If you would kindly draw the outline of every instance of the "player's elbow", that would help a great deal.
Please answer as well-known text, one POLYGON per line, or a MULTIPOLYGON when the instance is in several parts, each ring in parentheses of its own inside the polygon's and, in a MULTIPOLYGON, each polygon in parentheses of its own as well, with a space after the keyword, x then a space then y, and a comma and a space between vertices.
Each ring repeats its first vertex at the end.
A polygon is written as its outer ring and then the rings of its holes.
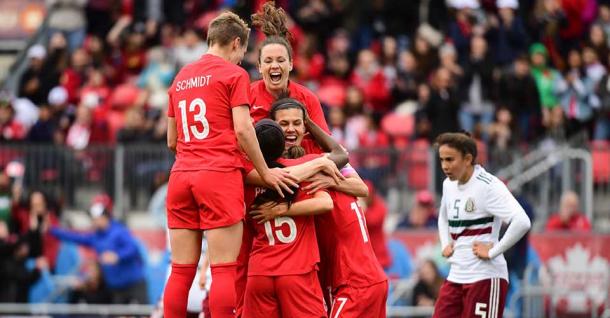
POLYGON ((325 213, 329 212, 333 209, 334 205, 332 199, 330 198, 324 198, 320 203, 320 213, 325 213))
POLYGON ((253 128, 248 126, 244 124, 244 125, 239 124, 234 126, 234 130, 236 135, 236 137, 240 142, 246 140, 247 140, 248 137, 251 129, 253 128))
POLYGON ((170 138, 168 138, 167 143, 167 148, 171 151, 175 153, 176 152, 177 144, 177 140, 170 138))
POLYGON ((524 218, 523 224, 526 231, 529 231, 530 230, 532 225, 531 222, 530 218, 526 216, 524 218))
POLYGON ((175 153, 176 152, 177 142, 174 140, 168 140, 167 143, 167 148, 171 151, 175 153))
POLYGON ((336 159, 335 162, 338 168, 342 168, 349 163, 349 157, 347 153, 341 149, 340 151, 333 151, 335 154, 336 159))

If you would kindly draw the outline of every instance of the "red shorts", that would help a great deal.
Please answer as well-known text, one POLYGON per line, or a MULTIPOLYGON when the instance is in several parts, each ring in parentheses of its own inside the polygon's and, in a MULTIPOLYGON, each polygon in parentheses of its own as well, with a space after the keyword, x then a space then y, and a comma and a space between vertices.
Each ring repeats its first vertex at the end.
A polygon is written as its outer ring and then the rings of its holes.
POLYGON ((384 281, 364 288, 358 288, 346 286, 339 287, 333 295, 331 313, 328 317, 337 318, 359 317, 382 318, 386 318, 386 302, 388 294, 388 282, 384 281))
POLYGON ((293 317, 314 318, 327 317, 323 302, 323 298, 316 271, 300 275, 272 276, 250 276, 247 283, 243 313, 243 318, 270 318, 293 317))
POLYGON ((436 302, 434 312, 434 318, 454 318, 458 317, 465 318, 479 318, 481 317, 494 318, 502 317, 508 286, 508 282, 500 278, 491 278, 468 284, 461 284, 445 281, 440 289, 439 296, 436 302))
POLYGON ((168 228, 173 229, 200 229, 205 230, 223 227, 235 224, 242 220, 245 214, 244 203, 244 188, 241 170, 237 170, 226 172, 222 172, 206 170, 190 171, 177 171, 171 172, 168 185, 167 202, 167 208, 168 228))

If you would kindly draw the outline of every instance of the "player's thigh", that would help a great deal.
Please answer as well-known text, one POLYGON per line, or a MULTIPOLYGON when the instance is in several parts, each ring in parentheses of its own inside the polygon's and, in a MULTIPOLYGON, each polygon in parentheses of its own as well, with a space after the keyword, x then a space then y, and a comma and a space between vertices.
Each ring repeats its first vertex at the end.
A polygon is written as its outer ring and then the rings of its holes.
POLYGON ((463 309, 463 291, 462 284, 454 283, 446 280, 441 287, 438 297, 435 304, 433 318, 452 318, 461 317, 463 309))
POLYGON ((279 303, 275 293, 274 278, 265 276, 250 276, 247 280, 244 298, 244 304, 242 314, 242 318, 277 318, 281 317, 280 314, 279 303))
POLYGON ((357 288, 346 286, 339 287, 333 294, 331 312, 329 317, 334 318, 352 318, 361 317, 382 318, 386 318, 386 304, 388 289, 388 281, 361 288, 357 288))
POLYGON ((239 221, 237 223, 229 226, 207 230, 206 235, 208 246, 209 260, 211 265, 236 262, 239 254, 242 242, 243 226, 243 222, 239 221))
POLYGON ((499 278, 492 278, 470 284, 466 292, 464 303, 464 311, 462 317, 469 318, 498 318, 503 316, 503 311, 508 288, 508 284, 506 280, 499 278))
POLYGON ((298 275, 289 275, 277 277, 275 288, 280 302, 280 309, 283 317, 295 317, 312 318, 327 317, 324 305, 322 291, 318 280, 317 271, 313 271, 309 273, 298 275))
POLYGON ((191 192, 191 188, 190 171, 175 171, 170 174, 168 185, 168 190, 166 202, 167 219, 168 223, 168 228, 173 229, 200 229, 200 223, 199 207, 191 192))
POLYGON ((236 170, 222 172, 201 170, 193 173, 191 177, 193 181, 191 191, 193 196, 199 207, 200 217, 200 229, 207 230, 225 227, 236 224, 243 219, 245 213, 243 176, 241 170, 235 169, 236 170))
POLYGON ((198 264, 201 253, 202 235, 202 230, 180 229, 169 229, 171 256, 172 263, 181 264, 198 264))

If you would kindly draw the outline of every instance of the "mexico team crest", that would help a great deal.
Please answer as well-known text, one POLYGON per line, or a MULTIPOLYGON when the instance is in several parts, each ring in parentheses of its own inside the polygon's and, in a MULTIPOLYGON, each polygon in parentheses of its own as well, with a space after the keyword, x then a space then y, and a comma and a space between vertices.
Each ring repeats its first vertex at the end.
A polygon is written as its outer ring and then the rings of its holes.
POLYGON ((476 208, 474 202, 473 198, 468 198, 468 200, 467 200, 464 208, 466 212, 474 212, 476 208))

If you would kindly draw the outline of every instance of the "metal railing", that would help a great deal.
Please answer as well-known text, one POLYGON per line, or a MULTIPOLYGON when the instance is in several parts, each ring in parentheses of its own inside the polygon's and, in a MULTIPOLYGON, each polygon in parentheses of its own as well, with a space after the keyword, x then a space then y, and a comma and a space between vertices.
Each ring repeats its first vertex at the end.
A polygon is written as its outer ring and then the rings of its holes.
MULTIPOLYGON (((575 190, 576 180, 571 160, 580 160, 582 164, 579 171, 583 173, 580 190, 584 211, 589 220, 593 220, 593 178, 591 154, 587 151, 580 149, 565 147, 560 147, 549 153, 537 163, 525 170, 508 181, 508 187, 512 190, 519 190, 526 184, 532 182, 538 178, 541 178, 542 188, 549 188, 551 184, 547 184, 551 175, 551 170, 561 164, 561 171, 560 175, 561 181, 561 194, 568 190, 575 190)), ((549 211, 543 207, 553 206, 551 199, 548 194, 554 192, 550 191, 544 191, 542 198, 539 203, 540 208, 546 210, 543 216, 548 216, 549 211)), ((553 198, 552 202, 559 202, 558 198, 553 198)))
MULTIPOLYGON (((165 181, 173 163, 174 155, 162 144, 148 144, 92 146, 80 151, 57 145, 39 145, 15 143, 0 145, 0 168, 12 161, 19 161, 25 165, 24 185, 29 189, 41 188, 62 199, 65 208, 83 210, 88 207, 91 197, 100 192, 106 192, 113 197, 117 214, 132 211, 145 211, 155 188, 165 181)), ((610 198, 610 187, 592 187, 591 174, 591 159, 587 150, 558 147, 553 150, 535 151, 524 157, 523 162, 514 164, 498 173, 501 177, 507 169, 518 169, 519 173, 510 172, 509 186, 526 194, 535 204, 537 214, 545 217, 556 209, 562 190, 573 187, 584 199, 585 212, 590 216, 597 210, 604 209, 602 205, 593 206, 592 191, 597 191, 597 196, 610 198)), ((363 177, 375 180, 382 194, 391 189, 396 195, 391 196, 395 202, 389 204, 392 213, 406 213, 411 207, 410 195, 415 191, 425 189, 436 192, 441 178, 434 149, 429 146, 416 145, 405 149, 381 148, 363 148, 350 152, 350 160, 363 177)))
POLYGON ((7 314, 17 315, 17 314, 40 315, 73 315, 78 317, 83 315, 98 316, 145 316, 149 317, 155 307, 151 305, 144 305, 130 304, 126 305, 76 304, 61 304, 41 303, 33 304, 11 303, 0 304, 0 315, 7 314))
MULTIPOLYGON (((15 143, 0 145, 0 168, 12 161, 18 161, 25 166, 24 184, 28 189, 41 188, 61 198, 67 208, 76 209, 86 209, 93 195, 104 191, 113 197, 116 212, 120 215, 124 211, 145 211, 156 186, 165 182, 174 160, 174 155, 161 144, 144 144, 105 146, 91 146, 79 152, 67 147, 52 145, 39 145, 15 143)), ((424 189, 433 189, 435 180, 431 162, 434 160, 432 150, 427 148, 408 148, 400 151, 388 148, 367 148, 350 152, 350 159, 363 177, 373 179, 383 194, 389 188, 394 188, 403 193, 424 189)), ((403 202, 396 208, 401 211, 405 211, 407 202, 403 202)))
MULTIPOLYGON (((10 303, 0 304, 0 315, 20 315, 24 314, 29 315, 59 315, 74 316, 78 317, 83 315, 92 316, 144 316, 149 317, 155 307, 151 305, 138 305, 134 304, 124 305, 109 305, 87 304, 50 304, 46 303, 32 304, 10 303)), ((433 307, 399 306, 387 307, 386 317, 430 317, 433 313, 433 307)))

